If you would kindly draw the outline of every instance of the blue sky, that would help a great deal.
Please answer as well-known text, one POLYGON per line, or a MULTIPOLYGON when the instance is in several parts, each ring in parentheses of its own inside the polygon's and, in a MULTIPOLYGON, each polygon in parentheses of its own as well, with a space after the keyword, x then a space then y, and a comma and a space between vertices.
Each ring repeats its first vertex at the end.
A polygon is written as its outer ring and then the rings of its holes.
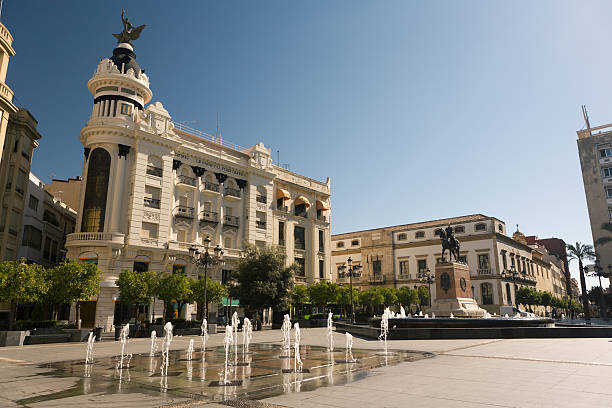
POLYGON ((476 213, 499 217, 513 232, 517 223, 525 234, 591 243, 591 237, 574 132, 583 126, 579 105, 587 104, 593 125, 612 122, 611 73, 612 3, 591 1, 492 2, 488 1, 354 1, 200 1, 166 2, 159 1, 49 2, 26 0, 5 0, 1 19, 15 37, 16 56, 11 59, 7 79, 16 96, 16 103, 29 109, 38 120, 42 137, 31 170, 44 180, 81 175, 83 153, 78 134, 91 112, 92 97, 85 86, 100 58, 111 56, 116 40, 110 35, 121 31, 120 10, 124 6, 133 25, 148 24, 134 47, 140 64, 150 77, 154 101, 160 100, 176 120, 203 130, 214 131, 219 111, 224 139, 246 147, 261 140, 293 170, 316 179, 332 178, 333 233, 476 213))

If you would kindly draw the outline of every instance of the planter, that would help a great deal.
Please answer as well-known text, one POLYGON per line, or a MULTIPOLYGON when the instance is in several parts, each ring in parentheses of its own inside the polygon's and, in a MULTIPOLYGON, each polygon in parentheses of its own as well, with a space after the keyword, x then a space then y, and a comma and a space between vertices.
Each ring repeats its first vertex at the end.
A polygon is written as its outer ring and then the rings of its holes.
POLYGON ((25 338, 29 335, 29 331, 0 331, 0 347, 7 346, 23 346, 25 338))
POLYGON ((88 340, 89 334, 92 330, 88 328, 89 329, 63 329, 63 331, 71 335, 70 336, 69 342, 83 342, 88 340))

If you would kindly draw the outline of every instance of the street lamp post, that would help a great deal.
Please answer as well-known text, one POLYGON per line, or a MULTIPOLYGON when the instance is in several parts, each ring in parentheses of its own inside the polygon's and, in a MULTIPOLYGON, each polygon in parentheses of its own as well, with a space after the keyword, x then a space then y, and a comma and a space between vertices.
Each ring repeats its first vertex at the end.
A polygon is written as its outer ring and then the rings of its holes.
POLYGON ((223 263, 223 250, 220 245, 215 246, 213 255, 209 251, 211 240, 208 236, 204 239, 205 247, 205 251, 203 252, 199 251, 195 246, 189 247, 189 254, 191 261, 199 271, 200 267, 204 266, 204 286, 203 303, 204 309, 202 318, 208 319, 207 287, 207 276, 208 266, 211 266, 223 263))
POLYGON ((362 273, 358 271, 361 269, 361 265, 352 265, 352 258, 347 258, 348 270, 347 269, 347 265, 343 264, 338 267, 339 277, 343 278, 348 276, 349 278, 350 297, 351 307, 351 320, 352 324, 355 324, 355 318, 354 305, 353 294, 352 277, 359 277, 362 273))
POLYGON ((429 296, 429 305, 431 309, 432 303, 431 284, 435 282, 435 275, 431 274, 431 272, 429 268, 428 268, 424 271, 418 272, 417 277, 419 279, 423 282, 428 284, 429 296))
MULTIPOLYGON (((514 265, 512 265, 509 271, 503 271, 502 270, 501 275, 503 279, 510 279, 513 283, 515 291, 515 302, 517 310, 519 309, 519 305, 518 301, 517 292, 518 287, 516 281, 519 276, 521 276, 525 277, 526 275, 526 271, 520 272, 517 271, 514 265)), ((511 298, 510 301, 511 303, 511 298)))

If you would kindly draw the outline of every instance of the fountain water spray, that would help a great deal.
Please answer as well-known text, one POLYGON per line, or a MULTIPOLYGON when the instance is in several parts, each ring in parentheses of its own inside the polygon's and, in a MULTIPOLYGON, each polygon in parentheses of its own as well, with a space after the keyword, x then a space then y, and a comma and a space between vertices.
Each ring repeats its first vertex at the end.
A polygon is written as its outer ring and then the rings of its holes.
POLYGON ((428 314, 425 314, 424 317, 425 319, 429 319, 430 318, 428 314))
POLYGON ((248 353, 249 349, 249 345, 251 341, 252 337, 252 324, 250 320, 246 317, 245 317, 243 321, 243 354, 244 354, 248 353))
POLYGON ((384 353, 386 356, 388 352, 387 337, 389 329, 389 323, 388 321, 390 314, 389 308, 386 308, 382 316, 381 317, 380 328, 381 332, 378 339, 384 342, 384 353))
POLYGON ((303 364, 300 355, 299 344, 300 346, 301 334, 299 324, 296 322, 294 326, 294 372, 297 373, 302 371, 303 364))
POLYGON ((423 313, 422 310, 420 311, 419 312, 418 316, 423 317, 423 313))
POLYGON ((450 318, 455 318, 455 317, 451 311, 450 316, 450 318))
POLYGON ((436 317, 434 312, 432 312, 432 318, 436 319, 434 318, 436 317))
POLYGON ((219 382, 223 385, 229 384, 228 378, 229 370, 228 360, 229 354, 229 350, 233 342, 233 328, 231 325, 227 325, 225 331, 224 343, 225 357, 224 371, 223 376, 224 374, 223 380, 219 382))
POLYGON ((120 361, 117 367, 117 369, 118 367, 121 371, 123 367, 124 357, 127 356, 129 357, 127 364, 129 367, 129 362, 131 359, 131 354, 129 355, 125 355, 124 350, 125 352, 125 346, 128 340, 129 334, 129 324, 125 324, 122 328, 120 334, 120 340, 122 344, 120 361))
POLYGON ((164 339, 162 345, 162 355, 161 374, 163 377, 167 376, 167 372, 169 364, 169 348, 173 338, 173 325, 169 322, 164 325, 164 339))
POLYGON ((400 316, 401 318, 405 318, 406 317, 406 313, 404 308, 400 304, 400 316))
POLYGON ((202 350, 203 356, 202 354, 202 359, 206 358, 205 357, 205 353, 204 355, 206 345, 206 341, 208 337, 207 323, 207 319, 203 319, 201 327, 201 332, 202 350))
POLYGON ((150 356, 153 357, 157 351, 157 347, 156 338, 157 338, 155 329, 151 333, 151 341, 150 356))
POLYGON ((353 338, 353 336, 348 332, 345 333, 346 339, 346 352, 345 360, 347 363, 351 363, 356 362, 352 354, 353 338))
MULTIPOLYGON (((484 317, 485 318, 491 318, 491 314, 489 312, 485 312, 484 317)), ((507 315, 506 316, 507 318, 507 315)))
POLYGON ((328 346, 328 350, 329 352, 333 352, 333 345, 334 347, 333 338, 333 313, 329 311, 327 322, 327 328, 328 346))
POLYGON ((88 341, 87 342, 86 355, 85 364, 93 364, 93 347, 95 339, 95 337, 93 331, 89 333, 88 341))
POLYGON ((191 339, 190 340, 187 351, 187 361, 191 361, 194 348, 194 341, 195 340, 191 339))
POLYGON ((283 323, 281 327, 282 335, 283 333, 282 348, 285 349, 290 349, 291 345, 290 346, 291 341, 290 339, 291 323, 290 318, 288 314, 284 315, 283 323))
POLYGON ((232 341, 234 348, 235 359, 234 364, 235 365, 237 364, 237 360, 238 338, 238 334, 239 318, 237 312, 234 312, 231 318, 231 325, 233 330, 233 334, 232 341))

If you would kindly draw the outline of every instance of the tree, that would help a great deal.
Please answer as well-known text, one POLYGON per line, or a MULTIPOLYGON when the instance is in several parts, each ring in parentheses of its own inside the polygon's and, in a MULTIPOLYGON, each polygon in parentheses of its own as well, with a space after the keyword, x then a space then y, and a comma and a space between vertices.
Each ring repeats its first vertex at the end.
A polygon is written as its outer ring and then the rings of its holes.
POLYGON ((289 304, 289 292, 293 285, 293 276, 300 272, 299 264, 295 263, 288 267, 285 265, 286 255, 280 247, 272 246, 265 246, 261 248, 249 243, 245 249, 243 255, 238 264, 237 270, 232 280, 236 284, 229 289, 232 296, 239 299, 240 303, 254 311, 259 311, 269 307, 279 310, 286 309, 289 304))
POLYGON ((174 300, 181 306, 185 303, 189 302, 193 297, 192 286, 192 279, 180 273, 164 273, 160 275, 156 288, 155 295, 160 299, 164 301, 164 305, 163 322, 165 323, 167 304, 174 300))
POLYGON ((307 290, 308 296, 311 302, 316 306, 320 308, 325 308, 328 304, 333 303, 338 303, 339 292, 340 290, 337 284, 326 281, 321 281, 308 287, 307 290))
POLYGON ((37 301, 45 294, 47 289, 44 277, 45 271, 41 265, 35 264, 26 264, 24 259, 17 261, 6 261, 0 264, 0 302, 5 302, 10 303, 9 320, 9 330, 13 330, 16 308, 17 304, 33 302, 37 301))
POLYGON ((399 289, 397 293, 398 300, 400 304, 409 308, 413 304, 417 305, 419 301, 418 293, 416 289, 412 289, 406 286, 399 289))
POLYGON ((546 309, 548 306, 552 306, 552 304, 554 297, 551 292, 545 291, 541 293, 541 298, 540 296, 541 304, 545 308, 545 312, 547 311, 546 309))
POLYGON ((366 306, 366 310, 368 310, 373 314, 375 306, 383 305, 385 300, 383 293, 375 289, 370 289, 363 291, 359 294, 358 299, 360 304, 366 306), (369 306, 372 309, 368 309, 369 306))
POLYGON ((51 304, 53 308, 53 319, 57 320, 57 310, 59 305, 66 303, 75 303, 76 312, 77 328, 81 329, 80 308, 80 301, 86 301, 90 299, 98 293, 101 276, 101 272, 96 264, 88 263, 79 263, 72 261, 64 261, 55 267, 45 270, 45 277, 47 290, 43 299, 46 303, 51 304))
POLYGON ((301 317, 302 313, 302 305, 307 302, 308 302, 309 298, 308 291, 305 285, 299 284, 295 284, 289 292, 290 304, 295 310, 295 312, 298 317, 301 317))
POLYGON ((590 313, 587 293, 585 276, 583 264, 583 260, 591 260, 595 259, 595 253, 592 245, 582 244, 578 242, 574 245, 568 244, 566 245, 567 251, 567 256, 569 261, 574 260, 578 260, 581 284, 582 300, 585 320, 590 324, 590 313))
POLYGON ((395 305, 398 301, 397 290, 393 288, 377 288, 378 291, 383 295, 384 299, 383 305, 386 307, 395 305))
POLYGON ((159 272, 149 271, 140 272, 136 271, 125 270, 120 273, 119 278, 116 282, 119 289, 119 297, 120 301, 127 305, 134 304, 150 304, 157 291, 158 282, 159 282, 159 272))
MULTIPOLYGON (((224 297, 227 297, 229 292, 226 286, 217 281, 213 281, 210 277, 207 277, 206 291, 207 295, 206 298, 208 303, 222 303, 224 297)), ((189 303, 198 302, 201 306, 202 317, 204 314, 204 306, 203 302, 204 296, 204 278, 195 280, 191 279, 190 282, 192 294, 185 301, 189 303)))
POLYGON ((428 305, 430 300, 430 295, 429 290, 427 286, 420 286, 417 291, 419 299, 420 306, 422 307, 428 305))
MULTIPOLYGON (((338 304, 343 306, 345 316, 348 316, 347 309, 351 304, 351 293, 349 284, 342 286, 338 286, 338 289, 336 301, 338 304)), ((360 292, 357 288, 353 288, 352 295, 353 299, 353 303, 359 303, 360 292)))

